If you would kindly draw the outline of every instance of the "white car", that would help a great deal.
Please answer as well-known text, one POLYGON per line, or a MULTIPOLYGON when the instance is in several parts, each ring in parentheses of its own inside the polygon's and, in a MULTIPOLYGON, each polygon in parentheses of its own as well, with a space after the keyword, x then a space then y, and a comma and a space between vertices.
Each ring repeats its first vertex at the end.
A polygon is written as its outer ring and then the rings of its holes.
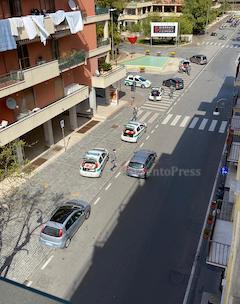
POLYGON ((86 153, 80 166, 80 175, 87 177, 100 177, 104 168, 105 165, 109 158, 109 153, 106 149, 102 148, 96 148, 91 150, 86 153))
POLYGON ((147 126, 146 123, 142 123, 135 121, 129 121, 128 124, 125 125, 123 130, 122 132, 121 139, 124 141, 128 142, 132 142, 136 143, 138 140, 146 131, 147 126))
POLYGON ((135 75, 135 76, 131 74, 129 75, 128 75, 124 82, 125 85, 127 86, 131 86, 135 85, 137 87, 145 88, 149 88, 151 86, 151 82, 148 80, 147 80, 141 76, 139 75, 135 75))
POLYGON ((159 88, 155 87, 156 88, 152 88, 150 93, 149 96, 149 100, 156 101, 160 101, 162 97, 162 95, 164 91, 164 89, 163 88, 159 88))

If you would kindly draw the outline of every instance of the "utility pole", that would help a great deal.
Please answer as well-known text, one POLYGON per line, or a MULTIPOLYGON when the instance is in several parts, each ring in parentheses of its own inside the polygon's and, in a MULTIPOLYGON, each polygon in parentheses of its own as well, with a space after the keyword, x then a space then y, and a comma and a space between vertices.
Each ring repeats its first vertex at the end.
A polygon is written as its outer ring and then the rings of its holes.
POLYGON ((117 10, 114 8, 110 8, 109 11, 111 15, 111 52, 112 62, 114 59, 114 42, 113 35, 114 37, 113 24, 113 12, 117 10))
POLYGON ((207 10, 206 23, 205 27, 206 29, 206 33, 208 33, 207 27, 208 27, 209 16, 210 4, 209 5, 208 0, 206 0, 207 4, 207 10))

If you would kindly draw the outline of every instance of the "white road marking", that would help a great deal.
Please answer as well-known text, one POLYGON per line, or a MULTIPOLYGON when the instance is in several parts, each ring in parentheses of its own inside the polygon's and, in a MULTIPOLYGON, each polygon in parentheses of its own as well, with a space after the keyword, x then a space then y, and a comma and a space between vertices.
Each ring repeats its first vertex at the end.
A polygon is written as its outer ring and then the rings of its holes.
POLYGON ((99 202, 100 198, 99 196, 94 202, 94 206, 95 205, 99 202))
POLYGON ((152 135, 155 131, 154 128, 151 132, 152 135))
POLYGON ((149 119, 148 123, 152 123, 156 120, 159 115, 159 113, 154 113, 154 115, 149 119))
POLYGON ((155 127, 157 129, 159 127, 158 123, 155 127))
POLYGON ((162 124, 167 124, 170 119, 172 118, 173 114, 168 114, 166 118, 162 121, 162 124))
POLYGON ((220 133, 224 133, 227 125, 229 123, 226 121, 222 121, 221 125, 218 132, 220 133))
POLYGON ((140 148, 143 147, 144 143, 141 143, 140 148))
POLYGON ((53 254, 52 256, 50 256, 48 260, 45 262, 41 268, 41 270, 44 270, 49 263, 50 263, 54 256, 53 254))
POLYGON ((214 131, 217 124, 217 120, 212 120, 210 127, 209 127, 208 131, 213 132, 214 131))
POLYGON ((208 121, 208 119, 204 118, 201 123, 198 129, 200 130, 204 130, 205 127, 208 121))
POLYGON ((193 119, 190 125, 189 124, 189 128, 193 129, 196 125, 199 119, 200 118, 197 117, 193 118, 193 119))
POLYGON ((186 118, 185 116, 180 125, 180 127, 185 127, 190 119, 190 116, 186 116, 186 118))
POLYGON ((173 105, 171 108, 168 108, 170 109, 166 112, 167 114, 172 111, 173 105))
POLYGON ((31 281, 27 281, 29 282, 25 285, 29 287, 31 286, 33 282, 31 281))
POLYGON ((118 172, 115 177, 116 178, 118 178, 121 173, 122 172, 118 172))
POLYGON ((142 114, 143 110, 139 109, 137 112, 137 116, 140 116, 142 114))
POLYGON ((112 183, 109 183, 105 189, 106 191, 111 187, 112 183))
POLYGON ((146 138, 147 141, 150 137, 149 134, 146 138))
POLYGON ((180 118, 181 118, 181 115, 176 115, 176 116, 173 120, 170 125, 173 126, 175 126, 180 118))
POLYGON ((141 117, 141 121, 144 121, 152 112, 149 111, 147 112, 141 117))

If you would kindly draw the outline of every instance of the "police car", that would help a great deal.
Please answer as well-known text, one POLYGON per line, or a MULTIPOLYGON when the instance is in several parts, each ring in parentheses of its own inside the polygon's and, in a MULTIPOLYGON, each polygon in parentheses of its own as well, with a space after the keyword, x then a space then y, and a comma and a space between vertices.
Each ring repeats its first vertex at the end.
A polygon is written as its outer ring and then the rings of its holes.
POLYGON ((147 125, 144 123, 142 123, 134 121, 129 121, 124 127, 121 137, 122 140, 128 142, 132 142, 136 143, 141 136, 146 132, 147 125))
POLYGON ((149 100, 158 101, 160 101, 162 97, 162 95, 164 91, 162 88, 158 88, 154 87, 156 88, 152 88, 150 93, 149 96, 149 100))
POLYGON ((81 164, 80 165, 80 175, 87 177, 100 177, 104 168, 105 165, 109 158, 109 153, 106 149, 102 148, 96 148, 91 150, 86 153, 81 164))
POLYGON ((131 86, 135 85, 137 87, 145 88, 149 88, 151 86, 151 82, 148 80, 147 80, 141 76, 139 75, 135 75, 135 76, 131 74, 129 75, 128 75, 124 82, 125 85, 127 86, 131 86))

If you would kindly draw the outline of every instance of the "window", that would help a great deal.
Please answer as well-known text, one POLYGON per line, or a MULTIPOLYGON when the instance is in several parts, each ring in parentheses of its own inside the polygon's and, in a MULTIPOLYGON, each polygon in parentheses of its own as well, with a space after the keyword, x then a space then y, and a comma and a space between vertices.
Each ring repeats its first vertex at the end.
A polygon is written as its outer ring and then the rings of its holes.
POLYGON ((18 17, 22 16, 22 13, 21 0, 9 0, 9 6, 10 12, 12 17, 18 17))
POLYGON ((101 157, 99 157, 99 163, 101 164, 103 160, 103 158, 101 157))
POLYGON ((73 224, 77 219, 78 221, 78 218, 82 215, 82 211, 81 210, 77 212, 73 215, 72 219, 73 217, 73 224))
POLYGON ((68 221, 65 226, 66 230, 67 230, 72 226, 75 221, 74 222, 73 217, 71 217, 68 221))
POLYGON ((18 57, 20 61, 21 67, 19 68, 25 69, 31 66, 30 65, 28 50, 27 45, 19 45, 17 49, 18 55, 18 57))

